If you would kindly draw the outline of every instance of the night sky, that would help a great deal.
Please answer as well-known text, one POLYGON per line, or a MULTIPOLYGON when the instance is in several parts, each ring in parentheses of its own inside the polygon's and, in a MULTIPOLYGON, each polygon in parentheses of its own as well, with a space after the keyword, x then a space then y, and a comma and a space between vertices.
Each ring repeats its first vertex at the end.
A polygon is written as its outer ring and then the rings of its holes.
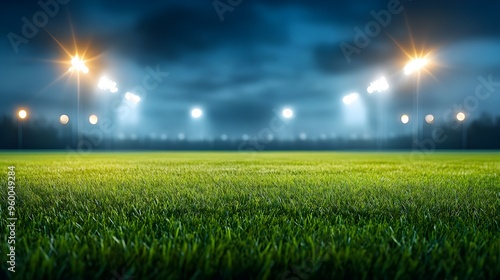
POLYGON ((43 17, 44 9, 35 1, 2 1, 1 31, 3 38, 0 51, 2 81, 0 85, 0 113, 12 117, 20 106, 29 108, 30 117, 57 126, 60 114, 67 114, 74 121, 76 112, 77 76, 66 74, 70 59, 61 46, 73 54, 75 50, 74 37, 79 53, 84 53, 90 72, 86 75, 80 75, 81 119, 86 120, 91 112, 113 124, 110 134, 117 137, 127 137, 131 135, 167 135, 173 137, 179 134, 212 138, 225 134, 234 138, 244 134, 253 135, 268 126, 276 113, 289 106, 296 115, 276 137, 293 137, 302 133, 315 137, 337 135, 377 135, 377 122, 382 119, 386 125, 385 136, 409 132, 400 122, 401 113, 412 114, 412 104, 418 83, 420 115, 434 114, 437 122, 443 122, 448 112, 465 111, 470 118, 480 118, 483 114, 498 115, 500 102, 500 1, 318 1, 223 0, 217 1, 112 1, 77 0, 56 2, 43 0, 39 3, 53 3, 46 8, 51 14, 43 17), (425 56, 431 62, 419 77, 403 75, 403 67, 414 54, 425 56), (387 93, 369 95, 366 90, 370 82, 384 75, 391 85, 387 93), (117 82, 120 92, 114 94, 99 89, 96 84, 103 75, 117 82), (134 109, 122 104, 124 92, 134 92, 143 99, 134 109), (343 96, 352 92, 359 92, 360 104, 347 107, 342 101, 343 96), (189 112, 194 106, 203 109, 203 117, 193 121, 189 112), (29 27, 23 31, 24 16, 30 24, 38 22, 36 35, 29 27), (358 31, 366 32, 366 27, 373 36, 365 35, 360 37, 358 31))

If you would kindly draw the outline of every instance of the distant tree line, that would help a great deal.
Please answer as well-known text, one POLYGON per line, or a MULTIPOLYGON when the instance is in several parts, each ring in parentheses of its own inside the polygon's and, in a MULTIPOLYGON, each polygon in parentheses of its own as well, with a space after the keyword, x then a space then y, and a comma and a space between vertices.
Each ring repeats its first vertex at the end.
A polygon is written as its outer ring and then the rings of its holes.
POLYGON ((87 150, 218 150, 251 152, 256 151, 285 150, 398 150, 412 149, 416 144, 419 149, 425 150, 442 149, 500 149, 500 116, 494 118, 484 114, 481 118, 465 124, 465 133, 463 124, 455 124, 424 126, 417 144, 412 134, 384 139, 359 139, 346 138, 285 141, 276 140, 272 141, 264 141, 250 137, 248 141, 238 140, 231 140, 195 141, 172 139, 163 140, 146 138, 128 139, 119 140, 115 137, 105 136, 99 140, 91 135, 83 135, 82 141, 78 142, 70 128, 55 127, 40 120, 34 120, 24 123, 21 128, 17 120, 7 117, 0 118, 0 149, 18 149, 21 143, 23 149, 35 149, 76 150, 77 143, 81 143, 78 149, 87 150), (19 129, 22 129, 22 143, 20 141, 19 129))

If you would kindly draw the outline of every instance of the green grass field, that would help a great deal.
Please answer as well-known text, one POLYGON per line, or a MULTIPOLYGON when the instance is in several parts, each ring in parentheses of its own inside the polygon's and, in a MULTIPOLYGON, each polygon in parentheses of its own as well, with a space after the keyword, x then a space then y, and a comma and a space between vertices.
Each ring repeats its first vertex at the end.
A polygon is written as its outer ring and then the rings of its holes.
POLYGON ((7 196, 8 166, 16 166, 16 272, 6 274, 15 279, 326 279, 334 278, 441 279, 500 279, 500 153, 439 153, 423 157, 411 157, 409 153, 284 153, 250 155, 239 153, 113 153, 91 154, 80 157, 63 153, 0 153, 1 179, 1 213, 2 270, 7 270, 7 196))

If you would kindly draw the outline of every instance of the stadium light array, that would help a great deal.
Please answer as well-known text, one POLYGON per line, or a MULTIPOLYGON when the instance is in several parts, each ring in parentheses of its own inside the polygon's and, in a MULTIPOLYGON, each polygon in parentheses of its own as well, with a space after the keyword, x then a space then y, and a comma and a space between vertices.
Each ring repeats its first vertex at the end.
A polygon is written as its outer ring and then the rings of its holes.
POLYGON ((375 92, 381 92, 385 91, 389 89, 389 85, 385 77, 381 77, 381 78, 374 81, 373 81, 367 89, 367 92, 371 94, 375 92))
POLYGON ((99 81, 98 84, 98 88, 102 89, 103 90, 108 90, 112 93, 114 93, 118 92, 117 83, 111 80, 106 77, 102 77, 99 81))

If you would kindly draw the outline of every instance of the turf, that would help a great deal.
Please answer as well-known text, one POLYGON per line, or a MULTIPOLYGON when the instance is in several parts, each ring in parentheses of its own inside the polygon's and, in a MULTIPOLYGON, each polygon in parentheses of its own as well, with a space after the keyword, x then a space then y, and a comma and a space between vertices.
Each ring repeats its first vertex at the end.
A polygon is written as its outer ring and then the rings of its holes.
POLYGON ((283 153, 252 154, 230 153, 101 153, 78 156, 64 153, 0 153, 1 183, 4 189, 0 192, 2 216, 1 227, 2 269, 6 269, 7 234, 6 230, 7 166, 16 166, 18 228, 16 232, 16 272, 7 274, 15 279, 307 279, 355 278, 377 279, 500 279, 500 153, 438 153, 421 157, 405 153, 283 153))

